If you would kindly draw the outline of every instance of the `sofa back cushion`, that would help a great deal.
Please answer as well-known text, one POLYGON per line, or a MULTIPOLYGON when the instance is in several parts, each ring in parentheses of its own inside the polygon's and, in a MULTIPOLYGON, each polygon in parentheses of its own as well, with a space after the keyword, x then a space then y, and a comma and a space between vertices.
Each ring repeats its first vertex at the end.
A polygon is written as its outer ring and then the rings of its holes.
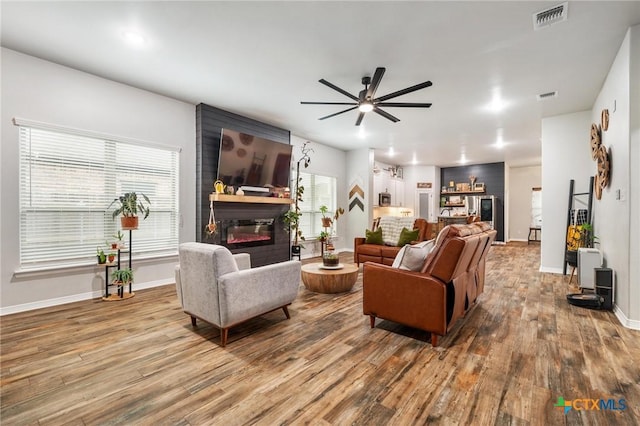
POLYGON ((457 276, 467 271, 478 247, 480 240, 478 237, 470 238, 469 237, 483 232, 482 227, 475 224, 468 225, 450 225, 443 228, 437 238, 433 249, 427 257, 421 272, 429 274, 447 283, 457 276))
POLYGON ((414 226, 415 218, 411 217, 384 216, 380 218, 379 227, 382 231, 382 239, 384 244, 387 245, 397 246, 402 229, 405 228, 412 230, 414 226))

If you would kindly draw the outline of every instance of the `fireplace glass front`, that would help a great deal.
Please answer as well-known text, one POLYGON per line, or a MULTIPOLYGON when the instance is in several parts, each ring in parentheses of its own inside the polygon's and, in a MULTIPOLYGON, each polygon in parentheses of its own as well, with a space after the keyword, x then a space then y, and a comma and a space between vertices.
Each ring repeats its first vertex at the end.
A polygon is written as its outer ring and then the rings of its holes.
POLYGON ((260 246, 274 244, 274 218, 268 219, 248 219, 226 220, 222 220, 221 244, 230 249, 260 246))

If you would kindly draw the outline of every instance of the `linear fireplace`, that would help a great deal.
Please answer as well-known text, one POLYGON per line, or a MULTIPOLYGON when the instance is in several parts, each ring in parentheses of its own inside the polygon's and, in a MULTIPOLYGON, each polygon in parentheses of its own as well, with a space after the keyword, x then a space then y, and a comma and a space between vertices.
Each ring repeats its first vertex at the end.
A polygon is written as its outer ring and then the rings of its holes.
POLYGON ((221 244, 230 249, 253 247, 267 245, 273 245, 275 241, 274 224, 274 218, 267 219, 245 219, 221 220, 221 244))

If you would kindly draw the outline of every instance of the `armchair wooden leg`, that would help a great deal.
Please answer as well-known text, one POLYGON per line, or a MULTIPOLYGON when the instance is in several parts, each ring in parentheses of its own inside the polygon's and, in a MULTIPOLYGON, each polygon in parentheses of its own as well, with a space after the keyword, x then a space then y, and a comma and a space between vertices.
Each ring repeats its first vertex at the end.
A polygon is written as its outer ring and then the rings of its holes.
POLYGON ((195 316, 191 316, 191 323, 194 328, 196 325, 196 318, 195 316))
POLYGON ((222 328, 221 331, 221 345, 222 347, 226 347, 226 345, 228 337, 228 328, 222 328))
POLYGON ((375 328, 375 319, 376 319, 375 315, 370 315, 370 326, 371 328, 375 328))
POLYGON ((287 306, 283 306, 282 308, 284 312, 287 319, 290 319, 290 314, 288 310, 288 307, 287 306))

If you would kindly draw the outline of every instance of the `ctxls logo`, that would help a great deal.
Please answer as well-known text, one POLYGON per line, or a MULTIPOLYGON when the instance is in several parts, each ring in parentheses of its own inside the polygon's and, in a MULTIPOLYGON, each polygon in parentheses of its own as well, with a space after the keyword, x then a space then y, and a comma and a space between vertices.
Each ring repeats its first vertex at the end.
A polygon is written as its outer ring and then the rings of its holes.
POLYGON ((566 414, 572 409, 579 411, 586 410, 608 410, 621 411, 627 408, 625 399, 613 400, 615 399, 597 399, 583 398, 571 400, 566 400, 562 397, 558 397, 557 401, 553 406, 557 408, 562 408, 565 414, 566 414))

